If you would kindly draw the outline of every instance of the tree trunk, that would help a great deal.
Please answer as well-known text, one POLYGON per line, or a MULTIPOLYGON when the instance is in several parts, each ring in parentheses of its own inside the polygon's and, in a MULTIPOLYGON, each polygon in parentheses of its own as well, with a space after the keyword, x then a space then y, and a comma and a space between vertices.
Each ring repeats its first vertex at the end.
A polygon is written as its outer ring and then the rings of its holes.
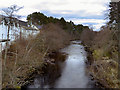
MULTIPOLYGON (((9 43, 9 41, 7 41, 6 44, 5 52, 4 61, 4 66, 6 70, 6 67, 7 55, 9 43)), ((9 37, 10 25, 8 25, 8 28, 7 39, 9 39, 9 37)))

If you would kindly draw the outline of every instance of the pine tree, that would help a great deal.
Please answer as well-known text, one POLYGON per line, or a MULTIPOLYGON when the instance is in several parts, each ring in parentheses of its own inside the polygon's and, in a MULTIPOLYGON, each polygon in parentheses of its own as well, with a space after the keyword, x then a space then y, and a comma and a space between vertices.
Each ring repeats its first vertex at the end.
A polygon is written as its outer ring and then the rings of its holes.
POLYGON ((120 8, 119 10, 120 6, 120 2, 110 2, 109 7, 110 7, 109 12, 110 10, 108 17, 109 15, 109 21, 110 19, 109 23, 118 23, 120 20, 119 21, 120 15, 119 17, 120 13, 120 8))

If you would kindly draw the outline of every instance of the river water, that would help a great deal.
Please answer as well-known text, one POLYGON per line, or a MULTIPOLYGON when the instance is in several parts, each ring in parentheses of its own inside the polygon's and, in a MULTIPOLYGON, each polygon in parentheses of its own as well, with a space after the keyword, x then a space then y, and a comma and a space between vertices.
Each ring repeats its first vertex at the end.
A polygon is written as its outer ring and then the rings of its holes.
MULTIPOLYGON (((67 47, 61 50, 61 52, 63 52, 67 54, 68 54, 68 55, 65 61, 60 65, 62 69, 61 76, 57 79, 56 80, 52 85, 44 85, 43 89, 44 88, 93 88, 94 86, 94 82, 91 80, 86 71, 86 66, 85 62, 87 59, 87 57, 85 56, 87 56, 83 46, 79 44, 82 42, 78 41, 72 41, 70 45, 67 47)), ((35 77, 34 82, 33 84, 28 86, 29 90, 31 88, 41 88, 41 86, 39 82, 40 78, 36 78, 35 77)))

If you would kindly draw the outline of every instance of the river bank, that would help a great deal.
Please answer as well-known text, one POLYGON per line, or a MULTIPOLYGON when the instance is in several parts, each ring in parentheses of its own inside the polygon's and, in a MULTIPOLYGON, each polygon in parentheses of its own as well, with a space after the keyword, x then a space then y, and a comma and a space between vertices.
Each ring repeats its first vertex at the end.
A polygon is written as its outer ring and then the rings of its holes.
MULTIPOLYGON (((87 47, 84 43, 83 45, 85 46, 85 50, 87 51, 87 62, 86 60, 87 67, 87 71, 89 74, 91 79, 95 81, 95 86, 97 86, 99 88, 119 88, 118 84, 119 86, 119 82, 120 81, 117 81, 119 79, 116 79, 117 84, 116 82, 115 84, 115 82, 111 80, 111 83, 109 79, 113 77, 110 77, 109 74, 111 75, 110 70, 111 70, 113 69, 111 68, 116 69, 118 65, 110 59, 108 58, 103 57, 101 62, 97 61, 96 60, 94 56, 94 50, 92 50, 88 45, 87 47)), ((116 74, 117 76, 117 73, 114 72, 113 76, 116 74)))
MULTIPOLYGON (((63 62, 65 59, 67 55, 64 53, 58 52, 59 50, 57 51, 52 51, 46 52, 46 54, 42 60, 43 61, 37 62, 36 62, 37 64, 30 65, 25 68, 25 65, 21 65, 21 66, 22 67, 17 69, 17 75, 16 72, 14 73, 16 76, 17 81, 15 80, 14 82, 17 84, 13 84, 16 86, 14 87, 11 85, 7 84, 8 82, 9 84, 9 80, 7 81, 6 81, 6 85, 5 85, 3 89, 5 88, 17 88, 15 89, 23 87, 33 82, 33 78, 35 78, 37 76, 46 76, 47 74, 47 84, 48 82, 50 83, 57 79, 60 75, 60 71, 61 71, 58 64, 59 62, 63 62)), ((9 65, 7 64, 10 70, 11 69, 15 67, 11 67, 12 62, 14 65, 14 61, 13 60, 10 64, 9 62, 9 65)), ((8 49, 8 53, 10 50, 11 52, 13 51, 12 48, 14 46, 10 46, 10 49, 8 49)), ((63 47, 59 47, 62 48, 63 48, 69 44, 67 44, 63 47)), ((19 62, 17 62, 18 64, 19 66, 19 62)), ((13 54, 8 54, 11 55, 13 54)), ((11 60, 10 58, 9 60, 11 60)), ((14 66, 13 64, 12 66, 14 66)), ((6 79, 7 80, 7 76, 6 79)), ((4 54, 4 51, 3 52, 4 54)), ((40 57, 41 59, 41 56, 40 57)))
POLYGON ((105 88, 105 87, 102 82, 101 82, 97 79, 96 78, 91 70, 91 68, 94 62, 94 59, 92 54, 93 52, 93 51, 89 49, 91 48, 84 45, 85 46, 85 50, 87 53, 87 62, 86 60, 87 67, 87 71, 91 79, 91 80, 95 81, 95 86, 99 88, 105 88))
MULTIPOLYGON (((41 85, 49 84, 54 82, 57 78, 61 76, 61 70, 59 64, 60 62, 64 62, 65 59, 67 55, 64 53, 57 52, 53 52, 49 53, 49 54, 45 59, 45 61, 43 67, 40 68, 42 69, 37 68, 34 70, 36 71, 34 71, 28 75, 28 76, 25 80, 25 81, 29 82, 21 86, 22 90, 24 87, 24 89, 28 87, 26 86, 32 85, 30 84, 34 83, 34 78, 41 77, 40 84, 41 82, 41 85)), ((43 87, 42 85, 41 87, 43 87)))
POLYGON ((120 81, 118 77, 119 73, 118 70, 119 62, 118 53, 119 55, 118 38, 117 33, 118 33, 117 29, 116 31, 113 29, 109 29, 111 28, 107 27, 98 32, 87 30, 82 32, 81 35, 81 40, 84 46, 85 46, 88 53, 88 62, 89 68, 88 66, 88 71, 93 77, 93 78, 103 86, 106 88, 120 88, 120 81), (86 36, 88 37, 85 37, 86 36))
POLYGON ((68 45, 69 45, 71 38, 69 34, 67 33, 60 27, 56 25, 52 24, 43 27, 43 28, 40 33, 39 33, 34 37, 30 36, 27 38, 22 38, 14 40, 14 43, 11 44, 7 50, 7 57, 5 60, 5 50, 2 51, 2 76, 3 80, 2 87, 5 88, 19 88, 27 83, 28 83, 27 77, 35 73, 42 73, 42 67, 46 65, 45 64, 49 63, 54 62, 54 59, 50 59, 54 56, 52 55, 56 56, 56 53, 57 55, 59 49, 66 47, 68 45))
POLYGON ((57 62, 53 65, 54 64, 48 64, 47 63, 46 68, 43 69, 44 73, 40 75, 36 75, 36 76, 33 81, 34 82, 32 82, 28 84, 21 88, 27 89, 25 88, 29 89, 34 88, 54 88, 52 89, 57 88, 95 88, 94 83, 94 81, 89 78, 89 76, 86 71, 86 63, 85 65, 86 57, 86 52, 84 51, 84 47, 78 44, 81 42, 73 41, 72 42, 68 47, 67 47, 59 51, 63 53, 60 55, 60 56, 55 54, 53 54, 52 53, 52 57, 54 57, 54 55, 59 59, 54 60, 57 62), (61 57, 65 58, 62 58, 60 59, 61 56, 61 55, 66 55, 61 57), (65 60, 65 61, 62 60, 66 59, 65 60))

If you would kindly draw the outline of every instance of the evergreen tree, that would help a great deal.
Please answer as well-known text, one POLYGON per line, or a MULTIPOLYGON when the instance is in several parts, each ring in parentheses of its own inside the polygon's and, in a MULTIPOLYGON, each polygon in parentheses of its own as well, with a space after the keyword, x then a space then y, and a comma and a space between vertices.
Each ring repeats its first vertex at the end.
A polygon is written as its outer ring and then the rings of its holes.
POLYGON ((110 11, 108 17, 109 15, 109 21, 110 19, 109 23, 118 23, 119 21, 120 15, 120 11, 119 6, 120 8, 120 2, 110 2, 109 5, 110 9, 108 10, 110 11))

